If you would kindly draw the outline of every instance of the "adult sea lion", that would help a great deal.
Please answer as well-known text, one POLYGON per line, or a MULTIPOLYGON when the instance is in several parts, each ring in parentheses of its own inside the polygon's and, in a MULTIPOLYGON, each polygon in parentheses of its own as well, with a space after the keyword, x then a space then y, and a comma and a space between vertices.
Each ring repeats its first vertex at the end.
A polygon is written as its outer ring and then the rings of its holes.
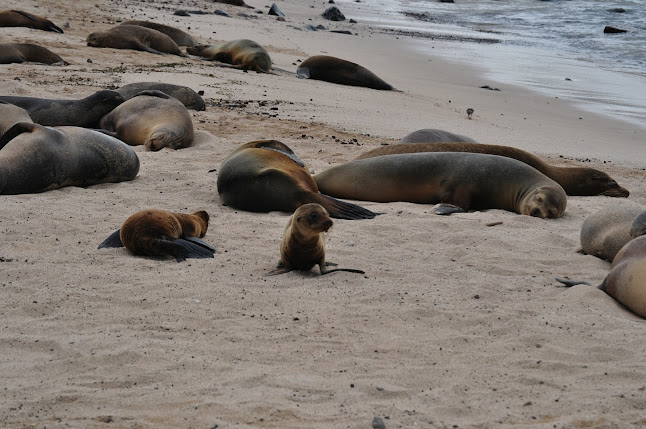
POLYGON ((299 65, 296 72, 298 77, 325 81, 333 83, 345 85, 366 87, 379 90, 393 90, 392 86, 381 79, 369 70, 355 63, 331 56, 320 55, 310 57, 299 65))
POLYGON ((618 185, 616 181, 605 173, 595 169, 586 167, 561 167, 553 166, 543 161, 535 155, 514 147, 465 142, 434 142, 432 143, 410 143, 382 146, 360 155, 355 159, 364 159, 378 156, 405 153, 432 152, 459 152, 482 153, 503 156, 518 160, 535 168, 561 185, 568 195, 585 196, 600 195, 614 197, 625 197, 629 196, 629 191, 618 185))
POLYGON ((171 54, 186 57, 184 53, 180 51, 179 47, 170 37, 163 33, 153 29, 137 25, 119 25, 106 31, 91 33, 87 38, 87 45, 93 47, 139 50, 161 55, 166 54, 171 54))
POLYGON ((48 126, 75 126, 87 128, 97 128, 102 117, 124 102, 125 98, 116 91, 102 90, 82 99, 48 99, 33 97, 11 96, 0 96, 0 101, 4 101, 25 109, 35 123, 48 126))
POLYGON ((98 248, 117 247, 125 247, 135 255, 154 256, 173 256, 178 263, 188 258, 212 258, 216 248, 200 239, 205 235, 208 228, 209 216, 206 211, 199 211, 192 214, 173 213, 161 210, 150 209, 140 211, 132 215, 125 221, 120 229, 116 231, 100 244, 98 248))
POLYGON ((566 209, 567 197, 560 185, 530 166, 514 159, 488 154, 439 152, 435 153, 416 153, 391 155, 353 161, 329 168, 313 177, 321 192, 339 198, 383 202, 405 201, 414 203, 451 204, 464 210, 503 209, 521 214, 545 218, 558 218, 566 209))
POLYGON ((310 271, 315 265, 319 266, 320 274, 324 275, 336 271, 346 271, 364 274, 366 272, 359 270, 338 268, 330 270, 326 267, 335 264, 325 261, 325 240, 324 233, 328 231, 333 223, 324 207, 315 203, 309 203, 298 207, 290 218, 284 231, 280 250, 281 258, 275 270, 270 271, 267 275, 279 275, 293 270, 310 271))
MULTIPOLYGON (((646 235, 642 235, 630 241, 624 245, 616 255, 612 263, 610 271, 603 281, 598 287, 610 296, 634 313, 642 318, 646 318, 646 235)), ((578 284, 590 284, 586 282, 576 281, 560 278, 555 279, 568 287, 578 284)))
POLYGON ((124 102, 101 119, 100 126, 105 130, 113 132, 116 137, 130 145, 144 145, 148 150, 156 151, 166 147, 173 149, 181 149, 191 145, 194 137, 194 130, 192 120, 185 106, 178 100, 159 91, 144 91, 124 102))
POLYGON ((197 93, 189 87, 166 83, 152 82, 136 82, 138 83, 127 84, 115 90, 128 100, 141 92, 147 90, 155 90, 160 91, 170 96, 179 100, 188 109, 200 111, 205 110, 205 103, 203 98, 197 93))
POLYGON ((320 193, 316 184, 304 165, 291 149, 281 142, 274 140, 261 140, 244 144, 230 154, 221 165, 217 180, 217 186, 220 197, 224 204, 238 209, 256 212, 282 211, 293 212, 303 204, 315 202, 324 207, 332 217, 343 219, 372 219, 376 214, 360 206, 335 199, 320 193))
POLYGON ((61 57, 48 49, 42 46, 30 43, 0 43, 0 64, 20 63, 29 62, 40 63, 50 65, 69 65, 61 57))
POLYGON ((644 208, 637 206, 630 206, 628 207, 610 207, 596 212, 586 218, 582 225, 580 233, 580 240, 583 252, 609 261, 612 261, 621 248, 632 239, 639 235, 643 235, 644 221, 646 217, 646 212, 644 208), (635 231, 631 233, 633 226, 635 231), (643 216, 638 219, 639 215, 643 216))
POLYGON ((186 48, 187 53, 205 58, 210 60, 214 60, 229 64, 235 65, 244 70, 250 70, 260 72, 267 72, 271 69, 272 63, 271 59, 267 51, 260 45, 256 42, 248 39, 238 39, 219 45, 199 45, 186 48))
POLYGON ((7 131, 16 124, 20 122, 33 122, 28 113, 23 109, 19 107, 9 103, 0 100, 0 138, 7 131))
POLYGON ((469 137, 438 129, 421 129, 408 134, 399 141, 400 144, 411 143, 448 142, 467 142, 476 143, 476 141, 469 137))
POLYGON ((136 20, 129 20, 121 23, 120 25, 136 25, 148 28, 151 28, 165 34, 169 37, 179 46, 193 46, 197 45, 197 42, 194 38, 184 31, 171 26, 166 25, 153 22, 136 20))
POLYGON ((27 27, 47 31, 57 32, 62 34, 64 33, 62 29, 54 24, 49 20, 43 17, 20 10, 4 10, 0 12, 0 27, 27 27))
POLYGON ((119 140, 95 131, 77 127, 66 127, 52 128, 32 123, 20 122, 7 131, 0 139, 0 194, 21 194, 41 192, 66 186, 86 186, 102 183, 118 182, 132 180, 139 172, 139 159, 133 150, 119 140))

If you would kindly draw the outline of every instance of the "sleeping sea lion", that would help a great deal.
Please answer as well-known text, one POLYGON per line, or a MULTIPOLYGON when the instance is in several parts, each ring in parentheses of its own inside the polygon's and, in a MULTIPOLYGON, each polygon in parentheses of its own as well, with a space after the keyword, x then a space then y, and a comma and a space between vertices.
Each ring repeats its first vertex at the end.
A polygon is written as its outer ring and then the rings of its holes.
POLYGON ((431 204, 441 203, 454 205, 464 210, 501 209, 543 218, 558 218, 566 209, 567 197, 560 185, 533 168, 514 159, 489 154, 439 152, 435 153, 415 153, 390 155, 353 161, 329 168, 313 177, 321 192, 338 198, 382 202, 402 201, 431 204))
POLYGON ((16 124, 20 122, 33 122, 28 113, 23 109, 19 107, 4 101, 0 101, 0 138, 7 131, 16 124))
POLYGON ((629 191, 619 185, 609 175, 596 169, 585 167, 559 167, 548 164, 531 153, 513 147, 465 142, 441 142, 423 143, 410 143, 382 146, 360 155, 355 159, 363 159, 392 154, 427 152, 459 152, 482 153, 502 156, 518 160, 535 168, 561 185, 568 195, 585 196, 600 195, 614 197, 625 197, 629 196, 629 191))
POLYGON ((63 34, 63 30, 54 24, 49 20, 43 17, 19 10, 4 10, 0 12, 0 27, 27 27, 47 31, 57 32, 63 34))
POLYGON ((103 32, 95 32, 90 34, 87 38, 87 45, 93 47, 121 49, 130 49, 148 52, 161 55, 166 54, 171 54, 186 57, 184 53, 180 51, 179 47, 169 36, 151 28, 144 27, 136 25, 120 25, 103 32))
POLYGON ((298 77, 325 81, 333 83, 345 85, 366 87, 379 90, 393 90, 392 86, 381 79, 369 70, 355 63, 334 57, 323 55, 319 55, 310 57, 300 64, 296 70, 298 77))
POLYGON ((188 258, 212 258, 216 249, 200 239, 206 234, 208 226, 209 216, 207 212, 201 211, 191 214, 172 213, 167 211, 150 209, 137 212, 128 218, 121 227, 100 244, 98 248, 115 247, 127 247, 134 255, 155 256, 173 256, 178 263, 188 258))
POLYGON ((203 98, 197 93, 189 87, 165 83, 153 82, 136 82, 138 83, 127 84, 115 90, 128 100, 141 92, 147 90, 155 90, 160 91, 170 96, 179 100, 188 109, 200 111, 205 110, 205 103, 203 98))
POLYGON ((220 197, 224 204, 238 209, 256 212, 282 211, 293 212, 303 204, 315 202, 324 207, 332 217, 343 219, 372 219, 376 214, 360 206, 335 199, 319 193, 318 188, 305 166, 289 147, 277 140, 261 140, 244 144, 230 154, 221 165, 217 180, 217 186, 220 197))
POLYGON ((194 130, 192 120, 185 106, 176 99, 159 91, 143 91, 120 105, 105 116, 100 123, 102 129, 113 132, 116 137, 130 145, 145 145, 147 149, 154 151, 167 147, 173 149, 181 149, 191 145, 194 137, 194 130))
POLYGON ((283 235, 281 246, 281 258, 275 270, 270 271, 267 275, 278 275, 294 270, 308 271, 318 264, 320 270, 320 274, 324 275, 336 271, 346 271, 364 274, 366 273, 360 270, 339 268, 328 270, 327 266, 336 264, 325 262, 325 240, 324 233, 328 231, 333 223, 324 207, 315 203, 309 203, 298 207, 289 220, 283 235))
POLYGON ((139 159, 132 149, 117 139, 92 130, 78 127, 67 127, 51 128, 32 123, 20 122, 7 131, 0 139, 0 194, 21 194, 42 192, 66 186, 87 186, 102 183, 128 181, 134 179, 139 170, 139 159))
POLYGON ((20 63, 29 62, 40 63, 50 65, 69 65, 61 57, 48 49, 39 45, 28 43, 0 43, 0 64, 20 63))
POLYGON ((448 142, 465 142, 476 143, 475 139, 439 129, 421 129, 408 134, 399 141, 400 144, 411 143, 448 142))
POLYGON ((197 41, 187 33, 174 27, 153 22, 136 20, 129 20, 121 23, 120 25, 136 25, 148 28, 151 28, 169 36, 178 46, 193 46, 197 45, 197 41))
POLYGON ((583 252, 605 260, 612 261, 621 248, 632 239, 639 235, 643 235, 644 221, 646 217, 646 211, 640 206, 618 207, 612 206, 596 212, 586 218, 582 225, 580 233, 580 240, 583 252), (633 226, 635 231, 631 233, 633 226))
POLYGON ((210 60, 214 60, 229 64, 235 65, 244 70, 250 70, 260 72, 267 72, 271 69, 272 63, 271 59, 267 51, 260 45, 254 41, 247 39, 238 39, 219 45, 199 45, 186 48, 187 53, 205 58, 210 60))
POLYGON ((12 96, 0 96, 0 100, 16 105, 26 110, 34 122, 42 125, 53 126, 75 126, 87 128, 98 128, 100 119, 126 100, 117 91, 102 90, 82 99, 48 99, 32 97, 12 96))

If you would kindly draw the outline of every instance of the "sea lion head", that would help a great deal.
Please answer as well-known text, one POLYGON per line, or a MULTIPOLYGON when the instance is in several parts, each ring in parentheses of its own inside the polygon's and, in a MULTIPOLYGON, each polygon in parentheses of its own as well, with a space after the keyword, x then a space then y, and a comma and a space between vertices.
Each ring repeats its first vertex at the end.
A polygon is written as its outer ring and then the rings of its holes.
POLYGON ((103 42, 103 33, 101 32, 95 32, 88 35, 87 40, 87 45, 93 47, 101 47, 103 42))
POLYGON ((567 203, 567 197, 563 189, 559 186, 546 185, 534 189, 523 197, 519 209, 519 213, 526 215, 543 218, 557 218, 561 216, 565 210, 567 203))
POLYGON ((307 236, 312 235, 316 235, 329 230, 333 223, 326 209, 317 203, 309 203, 300 206, 294 213, 293 218, 293 224, 302 234, 307 236))
POLYGON ((590 168, 584 168, 583 170, 585 174, 581 175, 579 186, 582 191, 581 195, 601 195, 611 197, 629 197, 629 191, 621 186, 607 174, 598 170, 590 168))

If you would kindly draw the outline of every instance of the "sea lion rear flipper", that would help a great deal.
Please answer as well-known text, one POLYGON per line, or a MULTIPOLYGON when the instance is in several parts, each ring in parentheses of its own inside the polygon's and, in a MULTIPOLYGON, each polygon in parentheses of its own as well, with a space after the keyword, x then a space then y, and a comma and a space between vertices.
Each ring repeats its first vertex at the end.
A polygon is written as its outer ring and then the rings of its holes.
POLYGON ((561 283, 567 287, 570 287, 581 284, 590 285, 590 283, 583 281, 577 281, 564 278, 561 278, 557 277, 556 280, 561 283))
POLYGON ((98 246, 99 249, 103 248, 107 248, 124 247, 124 245, 121 240, 120 235, 120 230, 116 230, 98 246))
POLYGON ((338 268, 334 268, 336 269, 326 270, 321 270, 321 275, 325 275, 334 272, 338 271, 353 272, 351 273, 365 274, 365 272, 361 270, 356 269, 338 268))
POLYGON ((33 132, 33 130, 39 126, 35 124, 28 122, 20 122, 15 124, 0 137, 0 150, 9 142, 19 135, 26 132, 33 132))
POLYGON ((302 68, 297 68, 296 75, 297 73, 297 77, 305 79, 309 79, 311 76, 310 71, 308 67, 300 67, 302 68))
POLYGON ((323 194, 318 194, 318 199, 316 202, 323 206, 328 212, 330 216, 334 218, 352 220, 367 219, 371 219, 380 214, 382 214, 373 212, 358 205, 335 199, 323 194))
POLYGON ((466 213, 466 210, 462 208, 455 205, 449 204, 438 204, 433 208, 433 212, 438 215, 448 215, 456 213, 466 213))
POLYGON ((271 276, 283 274, 288 272, 292 271, 291 269, 284 267, 279 267, 265 274, 265 276, 271 276))
POLYGON ((198 259, 205 258, 213 258, 214 249, 213 251, 200 245, 188 240, 182 239, 177 239, 171 240, 173 244, 177 245, 176 249, 179 250, 173 255, 178 263, 188 258, 194 258, 198 259))
POLYGON ((184 240, 190 241, 211 251, 214 252, 218 249, 212 246, 208 243, 196 237, 185 237, 184 240))

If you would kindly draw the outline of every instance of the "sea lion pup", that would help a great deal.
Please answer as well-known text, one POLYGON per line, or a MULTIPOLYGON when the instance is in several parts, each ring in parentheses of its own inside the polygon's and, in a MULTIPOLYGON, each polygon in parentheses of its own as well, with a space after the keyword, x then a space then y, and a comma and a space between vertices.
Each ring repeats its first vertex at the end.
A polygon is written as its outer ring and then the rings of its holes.
POLYGON ((250 70, 258 72, 267 72, 271 69, 272 63, 271 59, 267 51, 260 45, 256 42, 248 39, 237 39, 225 43, 221 45, 199 45, 186 48, 187 53, 205 58, 210 60, 214 60, 233 65, 244 70, 250 70))
POLYGON ((476 141, 469 137, 438 129, 420 129, 409 134, 402 138, 398 144, 413 143, 447 142, 465 142, 476 143, 476 141))
POLYGON ((136 25, 119 25, 103 32, 95 32, 90 34, 87 38, 87 45, 93 47, 121 49, 130 49, 144 51, 156 54, 171 54, 186 57, 184 53, 180 51, 179 47, 170 37, 163 33, 154 29, 136 25))
POLYGON ((148 150, 157 151, 165 147, 173 149, 181 149, 191 145, 194 137, 194 130, 192 120, 185 106, 178 100, 159 91, 143 91, 123 103, 102 118, 100 124, 101 128, 114 133, 114 136, 130 145, 144 145, 148 150))
POLYGON ((167 35, 179 46, 196 46, 198 43, 192 36, 180 29, 170 26, 153 22, 136 20, 129 20, 121 23, 120 25, 136 25, 148 28, 151 28, 167 35))
POLYGON ((128 100, 141 92, 147 90, 155 90, 160 91, 170 96, 179 100, 188 109, 199 111, 205 110, 205 103, 203 98, 197 93, 189 87, 165 83, 153 82, 136 82, 138 83, 127 84, 115 90, 128 100))
POLYGON ((125 221, 120 229, 116 231, 100 244, 98 248, 115 247, 125 247, 135 255, 154 256, 173 256, 178 263, 188 258, 212 258, 216 248, 200 239, 207 233, 209 214, 203 210, 190 214, 173 213, 161 210, 150 209, 140 211, 132 215, 125 221))
POLYGON ((0 12, 0 27, 27 27, 47 31, 57 32, 63 34, 63 30, 54 24, 49 20, 43 17, 19 10, 4 10, 0 12))
POLYGON ((392 86, 381 79, 369 70, 355 63, 334 57, 322 55, 311 56, 299 65, 296 72, 298 76, 302 78, 320 80, 343 85, 357 86, 366 87, 379 90, 394 90, 392 86))
POLYGON ((612 197, 625 197, 629 196, 629 191, 619 185, 609 175, 596 169, 585 167, 559 167, 550 165, 531 153, 513 147, 466 142, 433 142, 431 143, 411 143, 382 146, 360 155, 355 159, 363 159, 392 154, 430 152, 464 152, 489 154, 502 156, 518 160, 533 167, 561 185, 568 195, 577 196, 587 196, 600 195, 612 197))
MULTIPOLYGON (((558 218, 566 209, 567 197, 560 185, 533 168, 514 159, 489 154, 433 152, 389 155, 353 161, 329 168, 313 177, 321 192, 338 198, 382 202, 402 201, 431 204, 451 204, 464 210, 503 209, 521 214, 545 218, 558 218)), ((437 214, 450 214, 443 209, 437 214)))
POLYGON ((220 168, 217 180, 218 193, 223 203, 234 208, 255 212, 264 212, 277 211, 292 212, 302 205, 308 203, 317 203, 324 207, 332 217, 343 219, 369 219, 375 217, 375 213, 357 205, 335 199, 320 193, 316 184, 302 162, 291 149, 281 142, 274 140, 261 140, 244 144, 230 154, 223 162, 220 168))
POLYGON ((67 65, 69 64, 58 55, 46 48, 39 45, 28 43, 0 43, 0 64, 20 63, 29 62, 40 63, 50 65, 67 65))
POLYGON ((0 96, 0 100, 16 105, 26 110, 35 123, 48 126, 75 126, 87 128, 98 128, 101 119, 126 99, 116 91, 102 90, 82 99, 48 99, 33 97, 11 96, 0 96))
POLYGON ((87 186, 96 184, 126 181, 134 179, 139 170, 139 160, 135 152, 124 143, 114 138, 95 131, 77 127, 67 127, 51 128, 32 123, 20 122, 7 131, 0 139, 0 194, 21 194, 42 192, 66 186, 87 186))
POLYGON ((327 266, 337 265, 325 261, 325 240, 324 233, 328 231, 333 223, 324 207, 315 203, 308 203, 299 207, 290 218, 284 231, 281 246, 281 258, 275 270, 270 271, 267 275, 278 275, 294 270, 308 271, 318 264, 320 270, 320 274, 324 275, 336 271, 345 271, 366 274, 360 270, 339 268, 328 270, 327 266))
MULTIPOLYGON (((646 318, 646 235, 642 235, 630 241, 622 247, 615 257, 611 266, 611 270, 598 288, 626 307, 631 311, 642 318, 646 318)), ((555 279, 568 287, 580 284, 589 284, 588 282, 576 281, 560 278, 555 279)))
POLYGON ((23 109, 19 107, 4 101, 0 101, 0 138, 7 131, 16 124, 20 122, 33 122, 31 118, 27 112, 23 109))
POLYGON ((596 212, 586 218, 582 225, 580 233, 580 240, 583 253, 595 256, 604 260, 612 261, 621 248, 632 239, 644 233, 643 229, 646 223, 646 212, 643 207, 635 206, 627 207, 610 207, 596 212))

